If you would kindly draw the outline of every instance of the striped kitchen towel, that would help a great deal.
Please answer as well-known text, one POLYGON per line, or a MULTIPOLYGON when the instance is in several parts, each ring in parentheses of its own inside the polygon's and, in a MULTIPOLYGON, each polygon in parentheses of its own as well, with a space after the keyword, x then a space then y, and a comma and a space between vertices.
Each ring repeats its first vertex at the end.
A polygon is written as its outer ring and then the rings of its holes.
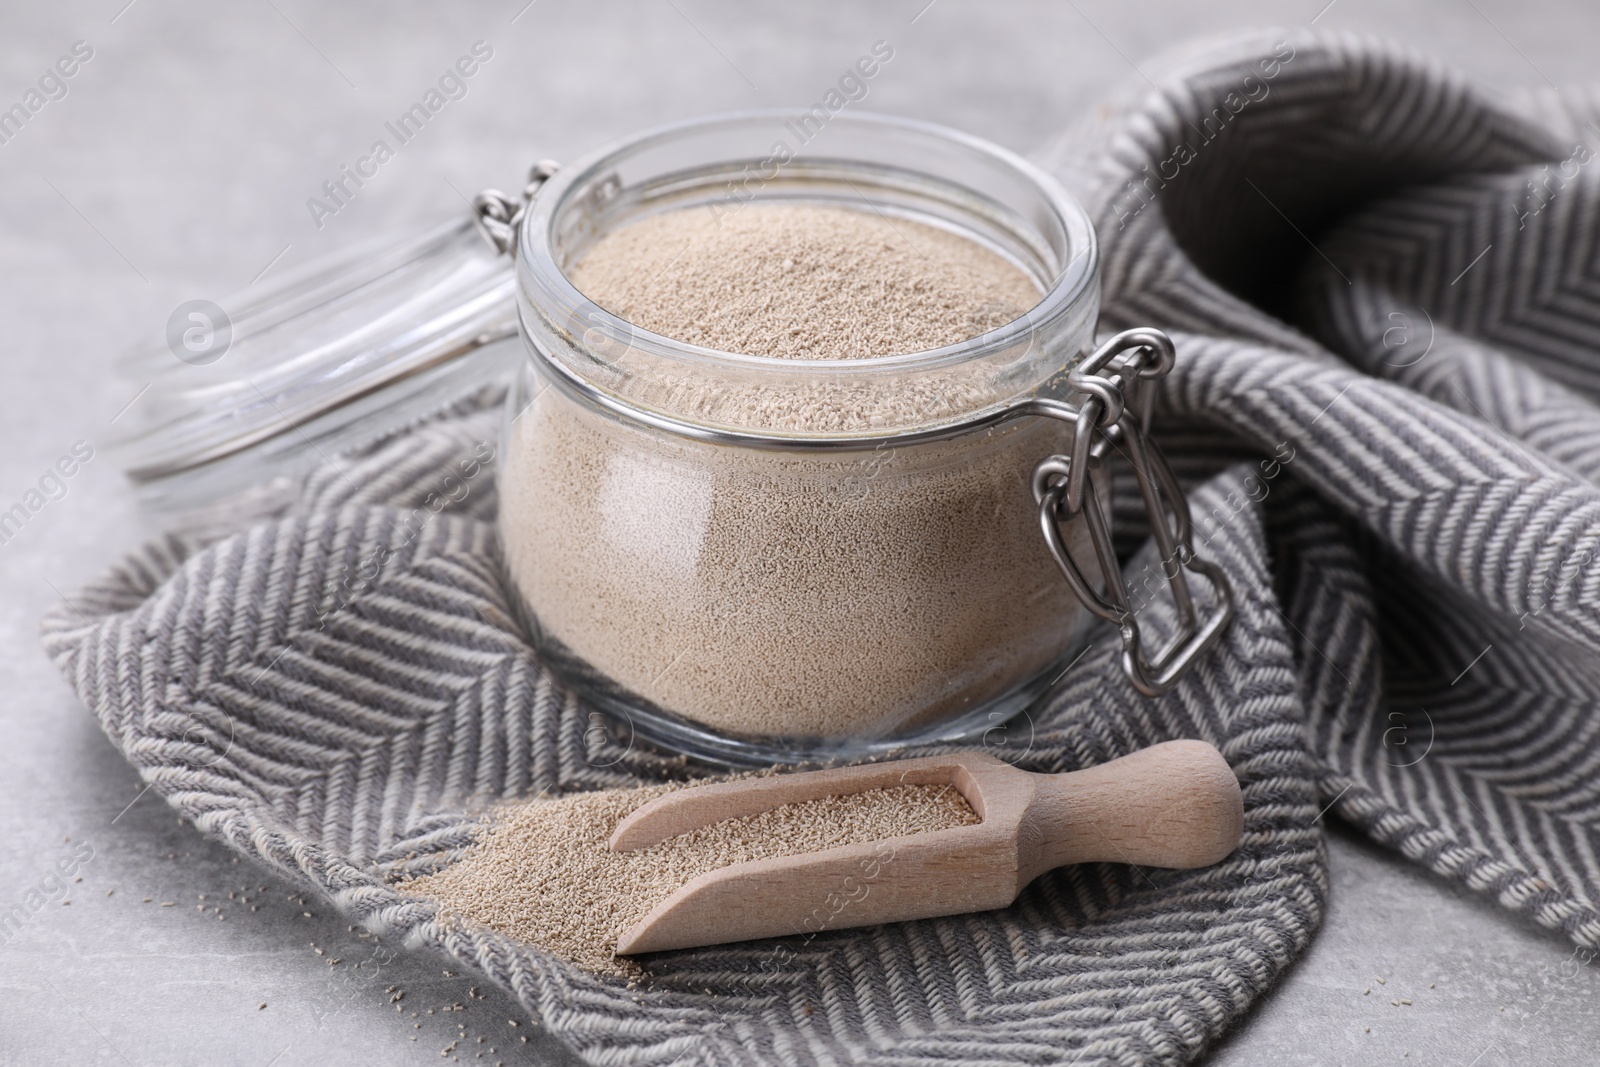
MULTIPOLYGON (((448 920, 398 883, 459 856, 494 800, 682 776, 686 767, 593 726, 589 711, 545 669, 517 629, 500 577, 492 522, 494 411, 439 420, 310 475, 292 511, 207 544, 178 535, 148 547, 46 617, 45 646, 151 788, 208 833, 322 894, 375 931, 452 955, 499 982, 585 1058, 604 1064, 1177 1064, 1191 1061, 1265 993, 1315 934, 1327 888, 1318 818, 1327 808, 1401 853, 1589 946, 1600 945, 1600 548, 1600 280, 1596 108, 1577 94, 1498 103, 1420 57, 1368 40, 1303 33, 1238 37, 1173 58, 1051 146, 1046 158, 1094 211, 1104 248, 1104 329, 1150 324, 1174 333, 1180 358, 1159 399, 1157 432, 1190 487, 1200 552, 1228 569, 1239 612, 1220 647, 1162 699, 1139 698, 1117 672, 1114 642, 1099 639, 1043 704, 989 740, 1030 769, 1077 769, 1171 737, 1202 737, 1222 749, 1245 787, 1244 845, 1216 867, 1184 872, 1089 864, 1043 876, 1006 911, 656 956, 639 988, 589 974, 485 928, 448 920), (478 473, 446 501, 436 486, 470 456, 478 473)), ((1118 508, 1133 571, 1160 566, 1140 542, 1134 508, 1118 508)), ((1158 630, 1173 621, 1159 598, 1141 616, 1158 630)))

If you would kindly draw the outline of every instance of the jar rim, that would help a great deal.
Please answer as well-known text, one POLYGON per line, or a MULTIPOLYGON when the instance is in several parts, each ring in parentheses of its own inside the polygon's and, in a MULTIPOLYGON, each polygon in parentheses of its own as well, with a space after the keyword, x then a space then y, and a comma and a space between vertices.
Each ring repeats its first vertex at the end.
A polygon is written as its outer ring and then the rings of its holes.
POLYGON ((885 372, 935 369, 976 359, 1016 344, 1045 324, 1070 311, 1096 292, 1099 264, 1098 242, 1088 213, 1057 179, 1024 157, 991 141, 936 123, 868 111, 844 111, 832 115, 828 122, 911 133, 958 146, 1001 165, 1027 181, 1051 209, 1075 252, 1059 270, 1037 303, 1022 315, 991 330, 939 348, 858 358, 795 359, 718 350, 671 338, 625 320, 595 303, 573 284, 556 259, 555 228, 572 193, 628 155, 700 131, 746 122, 793 120, 808 113, 794 108, 761 108, 718 113, 665 124, 612 141, 555 172, 533 198, 519 223, 515 254, 527 276, 518 279, 524 289, 531 280, 563 306, 585 306, 587 328, 598 332, 607 344, 647 348, 655 355, 712 368, 779 371, 792 379, 809 373, 830 379, 885 372))

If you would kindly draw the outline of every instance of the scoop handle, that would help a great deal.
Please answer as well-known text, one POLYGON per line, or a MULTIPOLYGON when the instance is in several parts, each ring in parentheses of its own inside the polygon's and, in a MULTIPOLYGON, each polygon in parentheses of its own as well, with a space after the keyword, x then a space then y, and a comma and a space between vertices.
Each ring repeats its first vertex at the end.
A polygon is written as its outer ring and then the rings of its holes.
POLYGON ((1172 868, 1195 868, 1218 862, 1239 846, 1243 825, 1243 801, 1239 782, 1221 753, 1213 745, 1197 740, 1177 740, 1158 744, 1077 773, 1033 774, 1035 793, 1023 822, 1018 854, 1022 885, 1045 871, 1068 864, 1099 861, 1172 868))

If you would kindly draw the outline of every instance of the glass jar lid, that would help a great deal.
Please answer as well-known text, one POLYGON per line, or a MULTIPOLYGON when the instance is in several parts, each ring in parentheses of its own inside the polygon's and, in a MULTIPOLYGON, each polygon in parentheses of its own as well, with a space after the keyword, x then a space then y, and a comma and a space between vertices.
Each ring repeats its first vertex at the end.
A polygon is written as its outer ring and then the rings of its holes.
POLYGON ((149 384, 121 419, 115 451, 142 498, 163 511, 188 511, 248 491, 262 494, 293 482, 295 473, 328 457, 385 436, 477 392, 503 383, 518 351, 512 266, 481 239, 465 216, 397 240, 389 236, 313 263, 272 285, 196 310, 193 325, 177 315, 166 346, 137 352, 124 361, 124 370, 149 384))

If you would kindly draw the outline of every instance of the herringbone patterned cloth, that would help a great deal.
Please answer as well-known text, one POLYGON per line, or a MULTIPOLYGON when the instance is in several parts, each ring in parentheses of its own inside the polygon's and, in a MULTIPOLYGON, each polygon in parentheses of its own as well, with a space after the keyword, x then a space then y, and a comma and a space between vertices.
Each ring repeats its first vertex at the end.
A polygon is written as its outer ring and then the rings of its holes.
MULTIPOLYGON (((492 467, 460 473, 495 430, 493 412, 437 422, 316 474, 293 511, 208 545, 176 538, 149 547, 46 618, 46 646, 115 742, 167 801, 236 849, 319 890, 366 925, 452 954, 500 982, 583 1054, 605 1064, 1186 1063, 1268 990, 1316 931, 1327 885, 1318 821, 1324 806, 1411 858, 1589 946, 1600 944, 1600 597, 1600 275, 1595 110, 1578 97, 1499 104, 1421 59, 1369 41, 1302 35, 1239 38, 1164 64, 1047 155, 1095 213, 1105 250, 1105 329, 1148 324, 1174 331, 1181 358, 1160 400, 1159 435, 1192 487, 1201 551, 1229 570, 1241 610, 1222 647, 1164 699, 1140 699, 1116 671, 1114 642, 1102 635, 1044 707, 997 740, 1030 769, 1077 769, 1170 737, 1202 737, 1221 747, 1245 786, 1244 846, 1222 865, 1187 873, 1093 865, 1051 873, 1002 912, 660 956, 641 989, 594 977, 484 929, 449 926, 394 882, 457 857, 490 801, 682 774, 678 764, 595 735, 585 709, 543 669, 516 628, 498 575, 492 467)), ((1136 549, 1139 529, 1124 506, 1123 543, 1136 549)), ((1142 616, 1168 624, 1159 599, 1142 616)))

